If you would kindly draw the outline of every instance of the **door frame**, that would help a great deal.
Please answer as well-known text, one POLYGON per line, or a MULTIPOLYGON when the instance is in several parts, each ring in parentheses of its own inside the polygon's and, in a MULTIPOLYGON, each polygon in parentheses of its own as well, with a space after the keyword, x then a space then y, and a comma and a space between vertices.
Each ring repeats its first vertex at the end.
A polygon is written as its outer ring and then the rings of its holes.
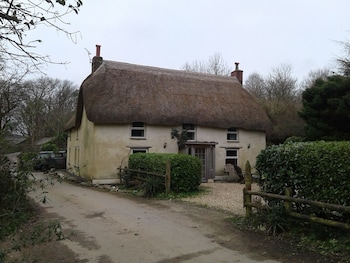
MULTIPOLYGON (((189 155, 196 156, 196 149, 204 149, 204 160, 204 169, 201 170, 202 174, 202 182, 208 182, 209 179, 214 179, 215 177, 215 147, 217 143, 215 142, 187 142, 186 144, 187 152, 189 155)), ((203 162, 202 164, 202 169, 203 167, 203 162)))

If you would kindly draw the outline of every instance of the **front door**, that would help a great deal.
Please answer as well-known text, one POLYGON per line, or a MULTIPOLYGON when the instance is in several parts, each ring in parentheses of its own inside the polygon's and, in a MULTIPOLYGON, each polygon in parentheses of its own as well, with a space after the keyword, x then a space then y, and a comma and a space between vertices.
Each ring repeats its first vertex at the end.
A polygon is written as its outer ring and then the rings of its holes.
POLYGON ((189 154, 199 158, 201 161, 201 168, 202 182, 207 182, 209 178, 210 179, 214 179, 215 175, 214 158, 215 149, 215 145, 211 144, 195 144, 191 145, 188 145, 189 149, 189 154))

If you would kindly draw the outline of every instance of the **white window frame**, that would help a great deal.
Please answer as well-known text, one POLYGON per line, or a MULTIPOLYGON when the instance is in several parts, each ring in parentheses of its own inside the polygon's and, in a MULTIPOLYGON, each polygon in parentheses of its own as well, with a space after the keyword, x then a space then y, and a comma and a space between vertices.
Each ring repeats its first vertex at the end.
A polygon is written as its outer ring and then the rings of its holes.
POLYGON ((228 129, 227 130, 227 141, 230 142, 238 142, 239 138, 239 133, 237 128, 231 127, 228 129), (235 139, 230 139, 230 136, 234 136, 237 138, 235 139))
POLYGON ((144 147, 146 148, 140 147, 134 147, 136 148, 131 148, 131 154, 144 153, 148 153, 149 151, 148 152, 149 147, 144 147))
POLYGON ((134 139, 145 139, 146 130, 146 126, 144 122, 134 122, 131 124, 131 128, 130 130, 131 134, 131 138, 134 139), (134 134, 133 136, 133 131, 137 132, 142 130, 143 134, 142 136, 137 136, 134 134), (142 127, 141 125, 142 123, 142 127))
POLYGON ((226 161, 229 160, 234 160, 234 162, 237 166, 238 162, 238 158, 239 150, 238 148, 226 148, 225 151, 225 164, 230 163, 226 161), (237 152, 236 153, 235 155, 229 155, 227 154, 231 151, 237 152))
POLYGON ((187 141, 195 141, 196 139, 196 126, 193 124, 192 124, 187 123, 182 125, 183 130, 186 130, 187 132, 187 141), (191 134, 194 136, 190 136, 194 138, 190 138, 189 134, 191 134))

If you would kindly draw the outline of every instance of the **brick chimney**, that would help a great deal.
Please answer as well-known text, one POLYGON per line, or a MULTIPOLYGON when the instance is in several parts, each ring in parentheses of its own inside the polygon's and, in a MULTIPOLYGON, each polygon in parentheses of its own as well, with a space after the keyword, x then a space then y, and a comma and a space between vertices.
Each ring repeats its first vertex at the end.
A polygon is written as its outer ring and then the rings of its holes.
POLYGON ((92 73, 96 71, 101 65, 103 61, 103 59, 100 55, 100 51, 101 47, 100 45, 96 45, 96 55, 93 57, 92 62, 92 73))
POLYGON ((243 71, 239 69, 239 62, 235 62, 235 69, 232 73, 231 71, 231 76, 234 77, 236 77, 241 84, 243 83, 243 71))

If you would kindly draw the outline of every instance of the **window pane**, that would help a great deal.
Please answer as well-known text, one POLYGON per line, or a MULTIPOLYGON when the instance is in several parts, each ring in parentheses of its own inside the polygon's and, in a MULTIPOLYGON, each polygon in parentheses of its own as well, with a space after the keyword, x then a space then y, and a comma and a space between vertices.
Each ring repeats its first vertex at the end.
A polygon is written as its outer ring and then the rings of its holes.
POLYGON ((228 129, 228 131, 235 132, 237 132, 237 129, 236 128, 232 128, 232 127, 228 129))
POLYGON ((145 153, 148 151, 145 149, 133 149, 132 152, 133 154, 140 153, 145 153))
POLYGON ((144 130, 132 130, 131 132, 131 136, 134 137, 144 137, 144 130))
POLYGON ((142 122, 133 122, 132 125, 132 127, 144 127, 144 123, 142 122))
POLYGON ((233 165, 237 165, 237 159, 226 159, 225 162, 225 164, 229 164, 229 163, 233 165))
POLYGON ((194 130, 194 125, 192 124, 183 124, 183 129, 190 130, 194 130))
POLYGON ((227 150, 226 152, 226 156, 237 156, 237 150, 227 150))
POLYGON ((190 140, 195 140, 195 133, 193 132, 187 132, 187 139, 190 140))
POLYGON ((237 139, 237 134, 229 134, 231 133, 227 134, 227 140, 232 140, 236 141, 237 139))

